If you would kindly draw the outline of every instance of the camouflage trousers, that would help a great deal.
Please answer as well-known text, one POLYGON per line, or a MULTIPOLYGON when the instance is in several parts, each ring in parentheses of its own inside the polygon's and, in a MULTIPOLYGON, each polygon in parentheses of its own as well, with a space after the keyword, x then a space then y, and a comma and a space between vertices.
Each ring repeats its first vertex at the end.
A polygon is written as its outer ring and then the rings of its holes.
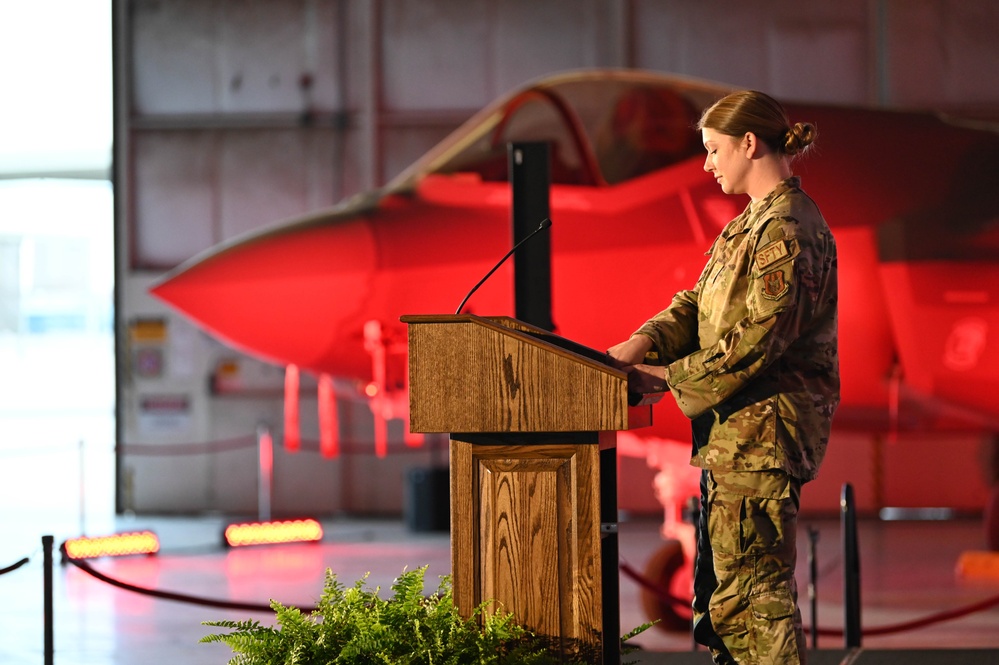
POLYGON ((805 663, 805 645, 795 579, 796 549, 796 520, 800 497, 800 482, 779 471, 743 472, 721 472, 704 470, 701 479, 701 508, 697 532, 698 552, 695 563, 693 612, 695 640, 710 648, 715 663, 747 665, 800 665, 805 663))

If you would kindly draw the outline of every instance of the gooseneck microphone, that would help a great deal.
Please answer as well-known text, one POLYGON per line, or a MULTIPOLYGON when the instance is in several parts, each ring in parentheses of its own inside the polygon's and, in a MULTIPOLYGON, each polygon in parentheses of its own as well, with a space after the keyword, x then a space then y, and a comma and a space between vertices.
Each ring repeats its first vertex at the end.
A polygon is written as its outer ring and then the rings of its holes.
POLYGON ((540 232, 550 227, 552 223, 548 217, 540 222, 539 227, 515 244, 491 270, 470 290, 456 310, 455 315, 460 314, 467 301, 492 274, 522 245, 540 232))

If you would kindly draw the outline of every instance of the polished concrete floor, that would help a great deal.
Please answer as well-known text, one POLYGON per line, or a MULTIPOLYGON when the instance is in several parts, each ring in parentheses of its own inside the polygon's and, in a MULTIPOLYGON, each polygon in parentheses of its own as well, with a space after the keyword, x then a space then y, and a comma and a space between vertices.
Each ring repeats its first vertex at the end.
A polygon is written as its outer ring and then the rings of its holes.
MULTIPOLYGON (((324 521, 325 535, 321 544, 223 549, 220 536, 228 520, 220 516, 180 517, 88 517, 88 536, 150 528, 158 534, 162 549, 158 555, 95 560, 92 565, 105 574, 135 585, 216 600, 266 604, 269 599, 311 607, 321 590, 324 571, 329 567, 348 586, 368 572, 370 584, 387 590, 393 578, 406 567, 427 566, 428 587, 450 571, 448 534, 412 532, 401 521, 342 518, 324 521)), ((157 664, 222 665, 233 654, 223 645, 198 643, 212 629, 201 624, 205 620, 256 618, 267 623, 270 615, 154 598, 111 586, 70 565, 58 564, 54 566, 54 662, 63 665, 157 664)), ((890 626, 959 608, 999 595, 999 583, 968 583, 955 577, 955 564, 962 551, 983 549, 984 531, 977 520, 925 521, 868 521, 860 524, 863 622, 866 629, 890 626)), ((44 663, 42 535, 53 535, 57 544, 79 534, 79 524, 23 509, 4 518, 6 535, 0 542, 0 569, 28 556, 29 564, 0 577, 0 663, 44 663)), ((967 662, 999 662, 999 608, 913 630, 865 638, 864 650, 901 653, 905 650, 975 650, 967 662)), ((818 625, 826 630, 843 627, 843 591, 839 520, 802 520, 801 529, 817 529, 818 625)), ((705 652, 692 655, 689 635, 653 629, 633 639, 644 651, 640 662, 710 662, 705 652)), ((640 571, 661 542, 657 519, 624 519, 620 526, 621 559, 640 571)), ((639 598, 640 588, 629 575, 622 575, 620 600, 622 633, 646 621, 639 598)), ((828 650, 826 659, 813 658, 814 662, 867 662, 842 657, 842 637, 820 637, 819 650, 828 650)), ((802 550, 799 574, 805 622, 811 623, 810 605, 804 594, 809 568, 802 550)), ((932 662, 963 662, 959 656, 932 662)))

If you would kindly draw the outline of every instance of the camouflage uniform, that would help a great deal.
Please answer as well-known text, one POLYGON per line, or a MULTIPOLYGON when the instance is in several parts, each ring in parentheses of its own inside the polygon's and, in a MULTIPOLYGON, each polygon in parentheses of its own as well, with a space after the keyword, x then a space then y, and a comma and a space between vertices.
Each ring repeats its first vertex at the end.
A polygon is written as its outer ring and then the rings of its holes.
POLYGON ((837 263, 835 241, 815 203, 800 189, 799 179, 792 176, 729 223, 711 247, 710 258, 693 290, 678 293, 669 306, 637 331, 650 337, 666 370, 666 380, 681 410, 692 419, 694 447, 691 464, 702 468, 702 510, 698 533, 699 554, 695 572, 695 639, 711 647, 717 663, 798 663, 804 660, 804 644, 794 578, 796 521, 800 484, 815 478, 827 445, 832 417, 839 402, 837 335, 837 263))

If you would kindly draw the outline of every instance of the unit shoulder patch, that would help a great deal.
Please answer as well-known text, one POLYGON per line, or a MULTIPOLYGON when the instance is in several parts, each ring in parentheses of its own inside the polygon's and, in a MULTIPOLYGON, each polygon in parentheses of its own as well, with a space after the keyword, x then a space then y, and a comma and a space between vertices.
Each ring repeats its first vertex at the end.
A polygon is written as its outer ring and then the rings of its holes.
POLYGON ((783 270, 779 269, 765 274, 761 277, 763 284, 762 295, 766 298, 772 300, 777 300, 783 297, 789 290, 790 285, 786 279, 783 270))

